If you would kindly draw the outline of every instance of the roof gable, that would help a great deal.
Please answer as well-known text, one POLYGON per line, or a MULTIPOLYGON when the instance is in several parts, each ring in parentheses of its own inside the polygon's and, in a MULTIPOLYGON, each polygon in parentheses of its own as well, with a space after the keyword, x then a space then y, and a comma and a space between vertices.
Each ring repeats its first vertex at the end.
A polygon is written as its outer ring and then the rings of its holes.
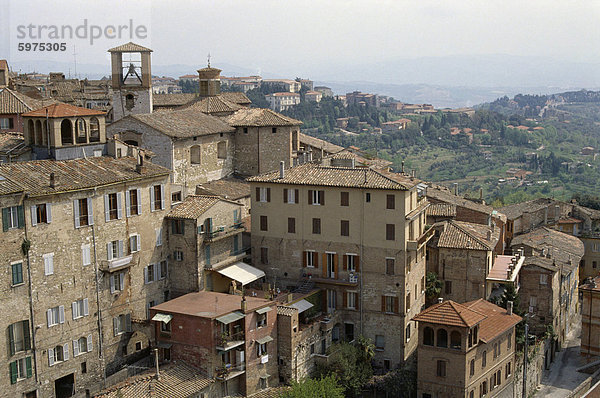
POLYGON ((56 103, 51 105, 40 108, 23 114, 24 117, 42 117, 59 118, 66 117, 89 116, 104 116, 106 113, 102 111, 79 107, 64 103, 56 103))
POLYGON ((133 42, 129 42, 122 45, 109 49, 108 52, 152 52, 153 50, 134 43, 133 42))
POLYGON ((468 307, 450 300, 448 300, 431 306, 423 311, 413 318, 413 320, 430 323, 440 324, 450 326, 455 326, 469 328, 483 321, 486 317, 485 315, 476 310, 468 308, 468 307))

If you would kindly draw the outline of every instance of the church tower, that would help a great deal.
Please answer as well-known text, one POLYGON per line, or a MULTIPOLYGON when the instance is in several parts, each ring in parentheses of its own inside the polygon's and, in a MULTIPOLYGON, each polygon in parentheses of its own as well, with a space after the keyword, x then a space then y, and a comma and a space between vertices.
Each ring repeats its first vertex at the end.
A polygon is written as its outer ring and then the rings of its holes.
POLYGON ((221 70, 210 66, 210 55, 208 61, 208 66, 197 71, 199 75, 199 93, 201 98, 212 97, 221 94, 220 79, 220 74, 221 70))
POLYGON ((111 54, 112 81, 113 95, 113 120, 116 121, 130 114, 138 114, 151 113, 153 108, 152 97, 151 63, 150 58, 151 49, 130 42, 128 43, 108 50, 111 54))

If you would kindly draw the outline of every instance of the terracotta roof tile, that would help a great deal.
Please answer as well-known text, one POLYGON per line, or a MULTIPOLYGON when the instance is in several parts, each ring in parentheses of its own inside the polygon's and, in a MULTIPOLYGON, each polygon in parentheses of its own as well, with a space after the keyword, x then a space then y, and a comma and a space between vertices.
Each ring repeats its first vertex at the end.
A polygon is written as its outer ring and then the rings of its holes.
POLYGON ((16 91, 6 88, 5 88, 0 91, 0 114, 22 114, 37 109, 41 108, 46 105, 56 102, 55 100, 46 100, 44 101, 35 99, 16 91))
POLYGON ((413 318, 413 320, 423 322, 439 324, 451 326, 465 327, 469 328, 483 321, 486 317, 484 314, 476 310, 450 300, 448 300, 441 303, 435 304, 424 310, 413 318))
POLYGON ((228 101, 241 105, 247 105, 252 104, 250 100, 244 93, 240 92, 224 92, 219 95, 219 96, 228 101))
POLYGON ((479 339, 486 343, 490 342, 499 335, 518 324, 522 319, 521 317, 515 314, 509 315, 505 309, 495 305, 492 303, 482 299, 480 299, 463 304, 471 310, 477 311, 486 315, 486 319, 480 323, 479 332, 479 339))
POLYGON ((430 205, 426 211, 427 216, 438 217, 456 217, 456 205, 447 203, 436 203, 430 205))
POLYGON ((4 177, 0 176, 0 195, 6 195, 24 192, 24 188, 19 185, 16 183, 4 177))
POLYGON ((322 149, 326 152, 331 154, 339 152, 344 150, 344 148, 340 146, 336 145, 324 140, 301 133, 300 132, 299 137, 300 144, 309 145, 316 148, 322 149))
POLYGON ((464 249, 477 250, 493 250, 499 240, 500 232, 499 228, 492 229, 486 225, 449 220, 441 222, 435 225, 441 225, 443 229, 441 232, 437 245, 438 247, 464 249), (488 230, 491 233, 489 241, 487 237, 488 230))
POLYGON ((280 184, 308 185, 321 186, 367 188, 374 189, 408 190, 416 185, 419 181, 399 174, 391 173, 386 174, 369 168, 356 168, 334 167, 322 166, 311 163, 308 163, 285 170, 285 178, 280 178, 279 171, 267 173, 262 175, 250 177, 246 181, 253 182, 264 182, 280 184))
POLYGON ((236 130, 218 118, 201 112, 195 109, 187 108, 181 110, 158 112, 147 114, 139 114, 127 116, 141 122, 171 137, 178 138, 188 138, 225 132, 233 132, 236 130))
POLYGON ((192 195, 185 198, 183 202, 175 206, 169 213, 167 217, 177 219, 196 219, 214 205, 219 202, 220 199, 216 196, 198 195, 192 195))
POLYGON ((198 98, 198 94, 192 93, 178 93, 174 94, 153 94, 153 107, 176 107, 185 105, 189 103, 198 98))
POLYGON ((134 43, 132 42, 128 42, 128 43, 109 49, 108 52, 152 52, 153 50, 134 43))
POLYGON ((54 118, 68 117, 85 116, 104 116, 106 112, 94 110, 86 108, 74 106, 69 104, 61 103, 57 103, 47 106, 43 107, 33 111, 28 112, 23 114, 24 117, 46 117, 46 110, 48 113, 47 117, 54 118))
POLYGON ((198 98, 190 103, 185 105, 184 104, 184 108, 188 108, 197 110, 207 114, 220 113, 232 113, 242 108, 242 106, 240 105, 226 100, 220 96, 213 96, 215 97, 198 98))
POLYGON ((559 203, 553 199, 549 198, 540 198, 532 200, 518 203, 502 207, 497 210, 506 215, 508 220, 513 220, 523 215, 523 213, 532 213, 541 210, 550 206, 554 203, 559 203))
POLYGON ((290 317, 294 315, 294 313, 297 313, 298 311, 296 308, 287 306, 278 305, 277 308, 277 315, 287 316, 290 317))
POLYGON ((432 203, 441 202, 452 204, 456 205, 457 207, 461 207, 483 213, 487 214, 491 214, 493 212, 493 208, 490 206, 484 205, 461 197, 453 194, 445 188, 434 186, 430 186, 427 190, 427 197, 432 203))
POLYGON ((251 195, 250 184, 242 178, 234 176, 229 177, 200 184, 196 186, 196 194, 211 195, 216 195, 231 200, 237 200, 251 195))
POLYGON ((0 134, 0 154, 9 154, 16 155, 26 152, 31 149, 25 145, 25 141, 22 133, 14 132, 5 132, 0 134))
POLYGON ((255 108, 241 108, 231 115, 223 118, 230 125, 235 127, 240 126, 254 126, 258 127, 269 126, 299 126, 303 122, 283 115, 269 109, 255 108))
POLYGON ((19 162, 0 164, 0 175, 19 184, 29 196, 41 196, 60 192, 73 191, 113 184, 120 182, 133 181, 145 178, 168 175, 170 170, 146 161, 141 173, 136 172, 136 159, 129 157, 124 157, 116 159, 111 157, 93 157, 86 159, 79 159, 59 161, 53 160, 43 160, 19 162), (57 181, 54 188, 50 187, 50 173, 54 173, 57 181))
POLYGON ((540 252, 545 251, 554 259, 566 265, 570 270, 578 266, 581 258, 584 254, 584 246, 581 240, 574 236, 546 227, 540 227, 530 232, 516 236, 511 240, 511 247, 525 246, 530 247, 540 252))
MULTIPOLYGON (((241 309, 241 304, 242 296, 206 291, 189 293, 158 305, 152 308, 160 312, 184 314, 189 315, 212 319, 241 309)), ((256 297, 246 296, 247 311, 251 311, 274 304, 272 301, 256 297)))

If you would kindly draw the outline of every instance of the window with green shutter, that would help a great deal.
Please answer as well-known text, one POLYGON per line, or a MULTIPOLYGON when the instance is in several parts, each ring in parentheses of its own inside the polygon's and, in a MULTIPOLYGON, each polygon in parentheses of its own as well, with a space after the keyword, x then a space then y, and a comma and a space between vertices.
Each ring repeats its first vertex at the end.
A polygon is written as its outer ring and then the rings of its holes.
POLYGON ((18 263, 11 264, 12 272, 12 284, 13 286, 18 285, 23 283, 23 280, 22 263, 20 262, 18 263))
POLYGON ((15 384, 17 381, 18 372, 17 367, 17 361, 14 361, 10 363, 10 376, 11 384, 15 384))

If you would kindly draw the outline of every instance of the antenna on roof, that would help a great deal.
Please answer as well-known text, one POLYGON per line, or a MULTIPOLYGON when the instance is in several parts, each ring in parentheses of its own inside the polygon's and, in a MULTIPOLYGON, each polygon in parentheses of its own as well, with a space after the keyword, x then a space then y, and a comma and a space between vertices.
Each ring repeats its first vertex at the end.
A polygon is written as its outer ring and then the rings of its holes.
POLYGON ((211 59, 210 53, 208 53, 207 60, 207 64, 210 69, 210 57, 211 59))
POLYGON ((77 71, 77 61, 76 56, 77 54, 75 50, 75 44, 73 47, 74 65, 74 74, 75 78, 78 78, 77 71))

